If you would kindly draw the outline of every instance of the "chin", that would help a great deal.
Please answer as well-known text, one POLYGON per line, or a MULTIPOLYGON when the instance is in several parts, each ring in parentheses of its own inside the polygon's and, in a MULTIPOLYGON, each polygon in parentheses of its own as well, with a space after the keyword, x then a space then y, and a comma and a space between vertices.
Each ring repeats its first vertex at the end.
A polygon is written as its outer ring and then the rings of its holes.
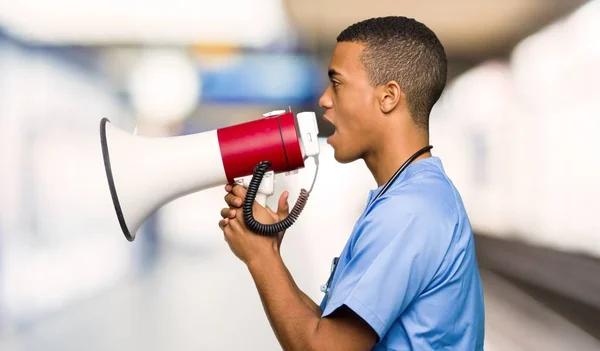
POLYGON ((342 164, 345 164, 353 162, 357 160, 358 159, 357 157, 353 157, 350 155, 346 155, 342 154, 335 149, 335 146, 334 149, 334 157, 336 161, 342 164))
POLYGON ((347 147, 344 147, 343 143, 341 139, 335 138, 334 139, 333 135, 326 141, 332 148, 334 152, 334 157, 337 162, 344 164, 353 162, 358 159, 352 152, 347 152, 349 151, 347 147))

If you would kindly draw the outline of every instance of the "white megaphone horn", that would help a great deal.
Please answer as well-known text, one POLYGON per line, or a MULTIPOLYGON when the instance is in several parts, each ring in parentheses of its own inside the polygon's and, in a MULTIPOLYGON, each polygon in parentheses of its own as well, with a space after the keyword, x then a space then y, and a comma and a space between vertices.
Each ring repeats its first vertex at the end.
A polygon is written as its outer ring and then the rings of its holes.
POLYGON ((299 197, 289 216, 276 224, 262 224, 255 220, 252 211, 254 200, 264 206, 268 196, 273 195, 274 174, 294 171, 304 167, 306 158, 313 157, 318 168, 319 143, 316 117, 314 112, 293 113, 281 110, 268 113, 260 119, 196 134, 168 137, 147 137, 130 134, 115 127, 105 117, 100 124, 100 137, 105 169, 112 200, 120 226, 127 240, 134 241, 137 232, 148 216, 164 205, 184 195, 221 185, 237 183, 248 188, 243 207, 244 219, 248 228, 261 235, 273 235, 291 226, 298 217, 304 206, 311 190, 302 189, 299 197))

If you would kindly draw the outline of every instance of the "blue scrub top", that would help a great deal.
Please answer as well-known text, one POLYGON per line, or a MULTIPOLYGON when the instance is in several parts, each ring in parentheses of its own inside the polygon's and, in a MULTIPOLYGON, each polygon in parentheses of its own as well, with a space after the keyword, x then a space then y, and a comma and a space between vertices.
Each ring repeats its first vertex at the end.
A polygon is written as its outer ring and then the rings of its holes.
POLYGON ((337 262, 328 290, 321 304, 324 318, 344 304, 365 320, 375 331, 379 338, 374 350, 483 350, 484 338, 484 312, 483 291, 476 259, 471 226, 458 191, 445 173, 440 159, 436 156, 412 162, 382 196, 373 202, 382 187, 370 191, 368 202, 337 262))

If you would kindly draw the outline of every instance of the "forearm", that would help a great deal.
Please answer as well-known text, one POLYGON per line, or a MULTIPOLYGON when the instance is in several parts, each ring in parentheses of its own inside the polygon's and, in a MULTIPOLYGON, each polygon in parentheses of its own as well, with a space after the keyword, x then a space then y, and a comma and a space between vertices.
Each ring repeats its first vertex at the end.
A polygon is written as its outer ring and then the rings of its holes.
POLYGON ((291 274, 285 265, 284 264, 284 268, 295 289, 297 294, 301 297, 306 306, 311 309, 314 313, 320 316, 321 316, 322 312, 322 311, 319 305, 317 304, 307 295, 298 287, 293 278, 291 274))
POLYGON ((299 289, 298 288, 298 292, 301 296, 306 306, 311 309, 314 313, 320 317, 322 315, 322 311, 319 305, 315 303, 312 299, 299 289))
POLYGON ((314 349, 315 336, 321 316, 320 309, 312 300, 298 289, 289 272, 278 254, 274 253, 270 255, 264 255, 254 262, 249 262, 248 267, 255 283, 269 321, 281 345, 284 350, 310 350, 314 349))

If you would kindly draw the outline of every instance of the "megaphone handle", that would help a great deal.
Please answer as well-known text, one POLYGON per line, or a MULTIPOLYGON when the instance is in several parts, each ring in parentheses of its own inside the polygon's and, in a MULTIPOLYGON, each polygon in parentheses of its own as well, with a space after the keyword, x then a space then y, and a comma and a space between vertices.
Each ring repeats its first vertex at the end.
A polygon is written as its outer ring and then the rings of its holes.
MULTIPOLYGON (((261 206, 266 207, 268 197, 274 194, 274 188, 275 176, 273 171, 269 171, 264 175, 262 179, 256 195, 255 199, 261 206)), ((237 182, 242 185, 247 189, 249 186, 252 179, 252 175, 241 178, 237 182)))
POLYGON ((266 207, 266 203, 267 201, 268 195, 260 193, 257 193, 256 198, 255 196, 255 201, 257 201, 261 206, 266 207))
MULTIPOLYGON (((254 218, 253 211, 254 203, 259 192, 259 188, 263 185, 263 178, 271 164, 268 160, 259 163, 256 167, 247 191, 243 206, 243 210, 244 220, 249 229, 261 235, 276 235, 290 227, 297 219, 304 207, 309 196, 309 192, 302 188, 295 204, 287 217, 277 223, 269 224, 264 224, 259 222, 254 218)), ((267 181, 266 185, 273 184, 267 181)))

